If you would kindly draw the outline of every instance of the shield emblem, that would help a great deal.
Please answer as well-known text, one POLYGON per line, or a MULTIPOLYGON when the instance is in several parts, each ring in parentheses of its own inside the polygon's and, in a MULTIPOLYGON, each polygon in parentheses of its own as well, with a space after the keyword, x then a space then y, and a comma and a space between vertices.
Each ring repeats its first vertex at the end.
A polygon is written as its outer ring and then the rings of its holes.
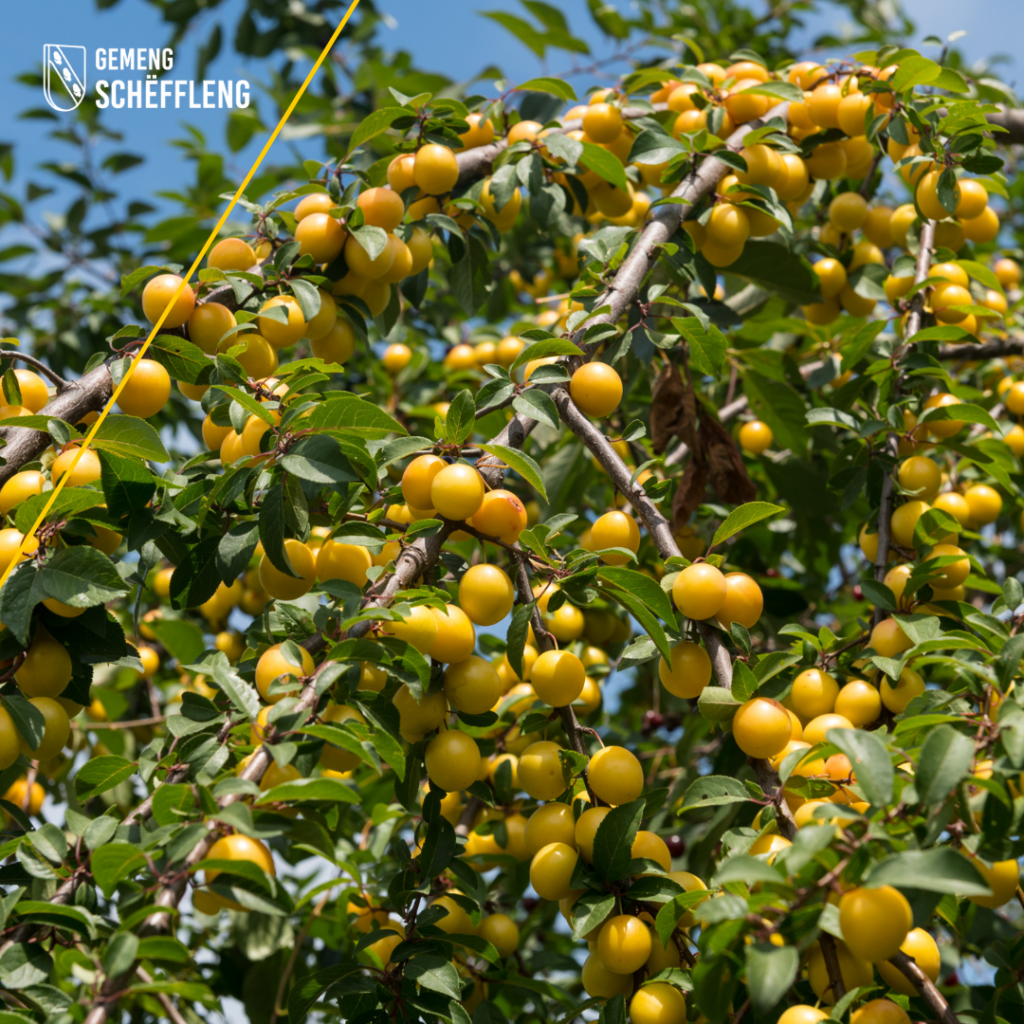
POLYGON ((81 46, 54 44, 45 44, 44 49, 44 75, 43 80, 45 97, 49 105, 55 110, 67 112, 76 109, 85 97, 87 56, 85 47, 81 46))

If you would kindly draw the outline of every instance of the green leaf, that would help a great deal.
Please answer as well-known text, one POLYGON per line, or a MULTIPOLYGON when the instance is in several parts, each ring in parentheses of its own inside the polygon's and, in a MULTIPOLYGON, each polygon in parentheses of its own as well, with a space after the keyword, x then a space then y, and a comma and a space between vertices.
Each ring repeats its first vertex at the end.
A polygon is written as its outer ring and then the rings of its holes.
POLYGON ((659 911, 655 923, 655 929, 663 945, 667 945, 683 916, 694 906, 709 898, 709 893, 704 889, 687 892, 682 892, 664 904, 659 911))
POLYGON ((567 82, 560 79, 549 77, 538 77, 527 81, 516 87, 516 91, 528 91, 548 93, 566 101, 577 102, 577 96, 571 85, 567 82))
POLYGON ((903 92, 908 91, 919 85, 925 85, 938 79, 942 72, 942 68, 936 62, 919 55, 908 57, 901 61, 898 69, 891 79, 892 88, 897 92, 903 92))
POLYGON ((140 942, 139 937, 129 931, 122 931, 117 933, 111 938, 103 952, 102 959, 102 965, 105 973, 111 977, 115 977, 127 971, 136 960, 140 942))
POLYGON ((602 566, 598 573, 599 577, 633 594, 666 623, 675 624, 675 614, 671 600, 659 584, 643 573, 624 567, 602 566))
MULTIPOLYGON (((94 938, 96 930, 92 915, 79 907, 65 906, 58 903, 28 900, 23 900, 14 907, 14 912, 24 924, 30 922, 87 934, 94 938)), ((25 1018, 18 1017, 19 1024, 24 1024, 25 1018)), ((0 1017, 0 1024, 4 1024, 2 1017, 0 1017)))
POLYGON ((544 36, 525 20, 514 15, 499 11, 481 12, 482 16, 494 21, 503 27, 541 58, 545 56, 547 45, 544 36))
POLYGON ((778 1003, 795 982, 799 968, 799 952, 795 946, 777 947, 770 944, 748 944, 745 949, 747 990, 753 1007, 759 1013, 767 1013, 778 1003))
POLYGON ((616 156, 600 146, 591 142, 582 142, 583 150, 579 163, 595 173, 605 181, 617 188, 624 191, 628 191, 628 183, 623 165, 616 156))
POLYGON ((301 278, 293 278, 290 283, 293 295, 301 311, 303 318, 307 323, 311 322, 320 311, 322 301, 320 291, 314 284, 301 278))
POLYGON ((122 275, 120 296, 122 299, 144 281, 145 281, 166 269, 162 266, 156 265, 148 265, 139 268, 126 275, 122 275))
POLYGON ((213 360, 196 345, 182 338, 172 335, 161 334, 156 337, 147 351, 147 356, 165 367, 172 379, 193 385, 209 383, 214 365, 213 360))
POLYGON ((731 720, 740 706, 740 702, 733 696, 730 690, 720 686, 709 686, 705 687, 698 698, 698 709, 702 717, 714 722, 722 722, 731 720))
POLYGON ((225 385, 213 385, 213 389, 229 396, 233 405, 240 408, 229 408, 229 414, 232 419, 232 424, 239 433, 243 429, 248 418, 244 413, 255 415, 269 425, 274 426, 274 415, 264 403, 259 402, 252 396, 238 388, 225 385))
POLYGON ((895 614, 894 618, 907 636, 915 645, 938 638, 941 634, 941 625, 937 616, 917 614, 910 615, 902 614, 895 614))
POLYGON ((692 364, 700 373, 719 379, 724 366, 727 344, 725 337, 717 327, 711 324, 704 328, 696 317, 682 318, 672 317, 671 322, 689 344, 689 353, 692 364))
POLYGON ((190 814, 194 809, 196 805, 195 795, 191 786, 187 784, 170 784, 164 783, 155 790, 153 797, 153 816, 159 825, 164 826, 181 824, 185 819, 184 815, 190 814))
POLYGON ((631 858, 631 849, 644 812, 645 800, 641 798, 611 809, 599 825, 595 836, 593 858, 594 868, 605 881, 618 881, 628 874, 631 858))
POLYGON ((449 444, 457 445, 465 443, 472 434, 475 427, 476 407, 472 392, 468 389, 464 389, 455 396, 449 407, 444 424, 445 436, 449 444))
POLYGON ((255 802, 257 806, 262 804, 287 801, 300 801, 305 802, 316 801, 354 804, 359 802, 359 797, 355 790, 343 780, 331 778, 307 778, 284 783, 262 793, 255 802))
POLYGON ((804 92, 797 86, 787 82, 777 81, 770 81, 745 88, 737 94, 741 95, 746 94, 763 95, 775 98, 782 101, 791 102, 804 102, 804 92))
POLYGON ((909 850, 889 855, 870 870, 863 884, 870 887, 891 885, 897 888, 917 889, 960 896, 988 896, 993 893, 980 873, 967 856, 948 847, 937 847, 929 850, 909 850))
POLYGON ((108 899, 112 896, 119 882, 128 878, 136 871, 145 866, 145 857, 136 847, 125 843, 116 843, 100 847, 92 852, 90 864, 93 876, 98 886, 108 899))
POLYGON ((732 511, 718 528, 712 541, 712 547, 716 546, 751 525, 784 511, 784 507, 765 502, 749 502, 739 506, 732 511))
MULTIPOLYGON (((40 985, 49 979, 53 969, 53 958, 37 943, 13 943, 0 957, 0 980, 7 989, 16 991, 32 985, 40 985)), ((0 1024, 10 1024, 15 1021, 19 1024, 23 1024, 32 1019, 3 1010, 0 1024)))
MULTIPOLYGON (((47 515, 47 520, 52 521, 58 518, 71 518, 74 513, 103 505, 104 495, 98 491, 87 488, 64 488, 55 499, 52 509, 47 515)), ((52 491, 47 491, 23 501, 13 509, 15 515, 14 524, 21 533, 27 534, 52 495, 52 491)))
POLYGON ((197 607, 213 596, 221 582, 217 567, 217 553, 220 537, 214 536, 204 539, 194 546, 187 548, 185 557, 176 567, 171 577, 170 596, 172 607, 180 609, 197 607))
POLYGON ((571 907, 572 917, 573 937, 580 940, 605 921, 615 908, 616 904, 615 896, 610 893, 590 891, 584 894, 571 907))
POLYGON ((297 441, 279 461, 283 468, 298 478, 315 484, 339 486, 359 482, 360 478, 353 468, 348 458, 343 454, 338 440, 327 434, 315 434, 297 441))
POLYGON ((345 162, 354 150, 364 143, 388 130, 395 121, 402 117, 410 116, 411 111, 404 107, 385 107, 374 111, 364 118, 349 140, 345 162))
POLYGON ((464 313, 468 316, 473 316, 485 302, 493 280, 488 254, 481 241, 474 234, 467 239, 463 257, 451 267, 450 276, 452 292, 464 313))
POLYGON ((119 756, 113 755, 104 755, 92 759, 82 766, 77 773, 74 780, 76 796, 82 802, 114 788, 137 772, 137 764, 119 756))
POLYGON ((184 619, 155 618, 149 625, 156 638, 181 665, 186 665, 198 660, 206 648, 202 633, 198 626, 184 619))
POLYGON ((107 555, 88 545, 60 549, 40 568, 36 578, 36 587, 44 596, 55 599, 76 608, 83 608, 105 603, 128 594, 128 588, 107 555))
POLYGON ((365 226, 351 229, 350 234, 366 253, 370 260, 374 260, 381 255, 387 244, 387 234, 382 228, 375 226, 365 226))
POLYGON ((517 395, 511 404, 514 410, 554 429, 559 429, 560 423, 557 408, 552 398, 544 391, 534 388, 530 388, 517 395))
POLYGON ((894 792, 894 772, 888 748, 878 734, 855 729, 829 729, 825 738, 849 758, 857 778, 858 783, 872 805, 883 808, 892 801, 894 792))
POLYGON ((1 697, 0 701, 12 718, 20 736, 27 741, 32 750, 38 748, 45 734, 45 720, 41 711, 27 699, 19 693, 12 693, 1 697))
POLYGON ((534 342, 525 348, 517 357, 509 368, 510 375, 514 374, 516 370, 534 360, 551 356, 581 356, 582 352, 578 346, 567 338, 549 338, 534 342))
POLYGON ((21 406, 23 402, 19 381, 12 367, 3 372, 1 385, 4 404, 11 406, 21 406))
POLYGON ((173 937, 152 935, 144 937, 140 940, 137 955, 139 960, 159 960, 177 963, 185 963, 190 960, 191 954, 185 945, 173 937))
POLYGON ((7 626, 13 636, 22 646, 28 647, 33 619, 32 614, 38 599, 31 597, 37 572, 35 561, 27 560, 15 567, 4 586, 0 590, 0 622, 7 626))
POLYGON ((921 803, 929 806, 943 802, 965 777, 969 776, 974 754, 974 741, 949 725, 944 724, 935 728, 930 732, 921 749, 915 775, 914 785, 921 803))
MULTIPOLYGON (((744 661, 735 661, 734 666, 734 676, 731 691, 734 698, 742 704, 754 697, 759 689, 758 681, 753 672, 744 661)), ((734 623, 732 628, 744 628, 737 623, 734 623)))
MULTIPOLYGON (((233 582, 247 567, 255 551, 259 538, 258 522, 249 521, 237 523, 224 533, 218 544, 217 555, 217 566, 222 582, 230 586, 233 582)), ((196 660, 197 654, 187 660, 196 660)))
POLYGON ((170 458, 154 427, 145 420, 126 415, 111 415, 104 420, 91 443, 91 447, 128 458, 148 459, 159 462, 166 462, 170 458))
POLYGON ((541 474, 540 468, 532 458, 519 450, 504 445, 493 443, 479 445, 480 449, 498 458, 530 484, 546 503, 548 499, 541 474))
MULTIPOLYGON (((223 653, 218 653, 214 658, 204 662, 204 667, 214 682, 226 695, 237 710, 248 717, 251 721, 255 720, 260 710, 260 702, 258 692, 255 686, 238 675, 223 653)), ((287 653, 287 641, 284 653, 287 653)), ((292 653, 289 658, 295 657, 292 653)))
POLYGON ((47 822, 34 831, 29 832, 26 838, 40 855, 55 864, 61 864, 67 855, 68 848, 66 836, 62 830, 52 823, 47 822))
POLYGON ((1003 646, 995 665, 1000 691, 1005 692, 1018 671, 1021 659, 1024 654, 1024 634, 1019 634, 1010 638, 1003 646))
POLYGON ((974 260, 961 259, 954 262, 966 271, 969 276, 977 280, 987 288, 1003 293, 1003 287, 995 273, 988 267, 974 260))
POLYGON ((344 961, 304 977, 294 983, 289 994, 288 1003, 288 1024, 302 1024, 310 1009, 324 991, 332 984, 351 974, 361 971, 362 967, 354 961, 344 961))
MULTIPOLYGON (((725 805, 750 800, 750 795, 745 785, 738 779, 728 776, 704 776, 691 783, 682 799, 682 805, 678 812, 680 815, 688 811, 698 808, 725 805)), ((706 689, 720 689, 714 686, 706 689)))
POLYGON ((711 887, 718 887, 730 882, 743 882, 748 885, 755 881, 768 882, 777 884, 785 882, 785 878, 779 869, 753 856, 739 855, 726 859, 712 878, 711 887))
POLYGON ((770 378, 749 370, 742 374, 744 390, 756 414, 772 428, 777 448, 788 448, 796 452, 803 452, 807 448, 809 433, 803 424, 806 414, 806 407, 803 397, 789 383, 770 378))
POLYGON ((785 300, 802 304, 821 302, 818 279, 809 261, 778 243, 751 239, 746 242, 739 258, 728 267, 728 272, 745 278, 754 283, 761 285, 785 300))
POLYGON ((683 144, 665 132, 648 129, 644 129, 634 139, 627 163, 653 165, 664 164, 679 154, 686 151, 683 144))
POLYGON ((525 605, 518 605, 513 609, 512 619, 507 632, 507 641, 506 656, 510 665, 518 678, 522 679, 524 674, 523 663, 523 653, 529 630, 531 618, 537 602, 531 602, 525 605))
POLYGON ((406 962, 405 977, 425 989, 456 999, 461 998, 461 988, 458 974, 454 965, 449 961, 438 956, 418 954, 406 962))
POLYGON ((617 587, 613 589, 604 589, 605 596, 624 607, 641 625, 645 629, 659 651, 667 660, 671 660, 671 649, 664 631, 657 618, 642 601, 630 592, 617 587))
POLYGON ((996 437, 1002 437, 1002 430, 988 411, 979 406, 968 403, 962 403, 955 405, 928 409, 920 416, 920 422, 945 421, 957 421, 981 424, 994 433, 996 437))
POLYGON ((149 504, 156 490, 156 484, 153 475, 141 459, 127 458, 108 451, 100 451, 98 455, 101 463, 101 483, 109 514, 116 518, 125 517, 149 504))
POLYGON ((308 421, 310 427, 343 431, 370 440, 381 440, 391 432, 404 436, 407 432, 401 424, 376 404, 344 391, 329 392, 330 398, 319 405, 311 414, 308 421))

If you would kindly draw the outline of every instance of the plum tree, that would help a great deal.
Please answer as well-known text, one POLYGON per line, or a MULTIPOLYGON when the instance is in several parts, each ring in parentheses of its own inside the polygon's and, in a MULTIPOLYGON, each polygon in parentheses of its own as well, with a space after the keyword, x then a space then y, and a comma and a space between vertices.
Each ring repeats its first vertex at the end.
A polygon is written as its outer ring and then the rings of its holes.
MULTIPOLYGON (((629 9, 590 4, 609 81, 591 90, 577 73, 463 88, 384 50, 372 7, 292 122, 294 152, 255 180, 196 276, 172 299, 232 184, 222 159, 193 137, 196 183, 162 200, 183 209, 165 221, 134 211, 114 232, 94 226, 107 190, 98 177, 65 216, 48 215, 9 243, 13 261, 29 239, 66 261, 65 274, 8 276, 3 379, 4 445, 0 477, 0 735, 7 921, 0 958, 9 1016, 27 1020, 201 1020, 230 995, 256 1020, 450 1021, 812 1024, 827 1017, 868 1021, 1012 1019, 1023 947, 1018 864, 1022 841, 1020 457, 1024 457, 1019 175, 998 147, 1024 138, 1013 95, 950 45, 938 61, 903 46, 891 7, 852 7, 862 50, 797 61, 793 14, 713 1, 707 15, 640 0, 629 9), (83 452, 84 435, 121 381, 119 403, 83 452), (129 364, 160 317, 164 321, 133 371, 129 364)), ((232 43, 286 93, 306 51, 322 48, 331 0, 311 19, 275 2, 241 18, 232 43)), ((498 21, 534 50, 589 48, 554 7, 533 4, 498 21)), ((59 130, 100 146, 102 112, 85 108, 59 130)), ((9 222, 59 200, 40 186, 3 204, 9 222)), ((163 14, 186 40, 200 12, 173 4, 163 14)), ((232 113, 229 146, 250 120, 232 113)))

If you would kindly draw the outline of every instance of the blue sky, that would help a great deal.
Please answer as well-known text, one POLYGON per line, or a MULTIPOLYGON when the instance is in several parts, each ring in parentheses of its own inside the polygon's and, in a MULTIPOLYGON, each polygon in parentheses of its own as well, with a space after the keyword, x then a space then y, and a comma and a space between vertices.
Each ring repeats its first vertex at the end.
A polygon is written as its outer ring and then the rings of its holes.
MULTIPOLYGON (((8 60, 0 79, 0 108, 5 112, 0 140, 15 140, 18 180, 23 186, 31 166, 45 159, 68 159, 69 150, 46 139, 55 122, 20 118, 15 115, 33 105, 44 107, 42 94, 16 81, 16 75, 39 68, 45 43, 81 44, 89 47, 89 88, 103 75, 94 68, 94 50, 102 46, 158 46, 169 36, 156 8, 139 0, 123 0, 114 8, 99 12, 90 0, 37 0, 7 6, 8 60)), ((381 7, 389 16, 389 27, 382 29, 382 41, 388 49, 408 49, 420 66, 460 79, 472 77, 485 63, 498 63, 510 79, 522 79, 544 71, 559 72, 571 66, 572 60, 556 53, 545 70, 535 56, 497 25, 479 15, 480 10, 513 9, 512 0, 446 0, 441 17, 437 6, 419 0, 382 0, 381 7)), ((106 125, 125 134, 122 148, 147 155, 146 165, 118 177, 118 187, 139 196, 179 186, 184 178, 183 157, 169 142, 182 136, 184 119, 204 132, 212 144, 222 148, 225 113, 218 111, 107 111, 106 125)), ((1007 40, 1024 39, 1024 6, 1000 0, 975 0, 970 7, 970 34, 958 43, 974 61, 1005 50, 1007 40)), ((968 27, 964 5, 950 0, 911 0, 905 5, 919 26, 919 36, 948 34, 968 27)), ((230 0, 202 18, 197 32, 179 47, 174 77, 192 77, 195 69, 195 47, 209 32, 215 19, 232 26, 244 5, 242 0, 230 0)), ((596 55, 608 54, 609 48, 591 24, 584 0, 561 0, 560 5, 575 32, 589 41, 596 55)), ((249 78, 258 97, 258 68, 251 65, 226 48, 206 73, 209 78, 249 78)), ((820 30, 842 28, 844 12, 830 7, 808 27, 808 41, 820 30)), ((230 172, 242 176, 263 140, 258 134, 248 148, 230 159, 230 172)), ((1022 57, 1018 46, 1015 60, 1003 73, 1012 79, 1022 57)), ((579 76, 574 83, 585 88, 593 80, 579 76)), ((629 0, 615 0, 625 11, 629 0)))

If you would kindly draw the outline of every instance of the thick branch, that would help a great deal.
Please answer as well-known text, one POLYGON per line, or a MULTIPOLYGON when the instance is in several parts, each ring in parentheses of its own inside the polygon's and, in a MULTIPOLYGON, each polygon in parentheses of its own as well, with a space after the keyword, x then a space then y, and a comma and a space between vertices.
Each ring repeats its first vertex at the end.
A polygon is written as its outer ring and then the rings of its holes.
POLYGON ((900 950, 888 961, 898 968, 917 990, 920 995, 937 1017, 941 1024, 960 1024, 959 1020, 935 985, 910 956, 900 950))
MULTIPOLYGON (((78 380, 70 382, 40 410, 39 415, 58 418, 75 425, 87 414, 101 410, 111 396, 113 387, 108 366, 103 364, 88 373, 78 380)), ((23 465, 38 458, 51 443, 49 435, 42 431, 18 427, 0 428, 7 443, 0 451, 0 458, 5 461, 0 467, 0 486, 20 470, 23 465)))

